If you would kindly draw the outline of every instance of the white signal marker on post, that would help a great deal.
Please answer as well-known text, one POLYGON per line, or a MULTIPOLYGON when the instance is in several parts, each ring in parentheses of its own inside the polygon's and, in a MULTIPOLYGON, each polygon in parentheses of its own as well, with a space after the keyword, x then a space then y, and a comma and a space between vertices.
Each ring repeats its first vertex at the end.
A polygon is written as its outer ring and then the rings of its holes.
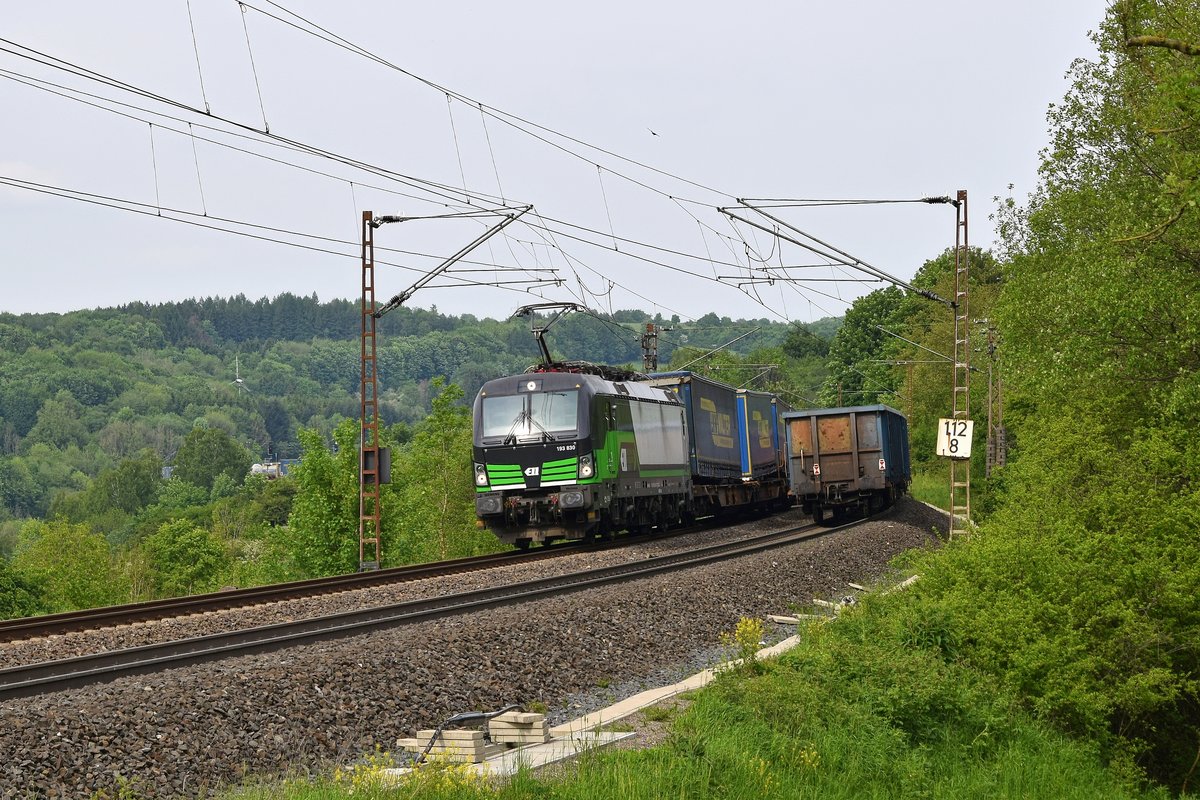
POLYGON ((973 428, 973 421, 961 419, 944 418, 939 420, 936 455, 959 459, 969 459, 971 454, 971 448, 973 428))

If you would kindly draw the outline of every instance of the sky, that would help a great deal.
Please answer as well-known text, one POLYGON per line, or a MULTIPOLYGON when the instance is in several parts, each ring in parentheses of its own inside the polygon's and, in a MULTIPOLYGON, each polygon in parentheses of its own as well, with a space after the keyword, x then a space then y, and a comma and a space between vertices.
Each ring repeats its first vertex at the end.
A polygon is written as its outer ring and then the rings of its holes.
MULTIPOLYGON (((1046 111, 1069 87, 1065 74, 1074 59, 1095 55, 1088 36, 1105 14, 1100 0, 917 2, 656 2, 375 3, 358 0, 124 0, 112 4, 67 0, 7 6, 0 45, 0 312, 50 312, 211 296, 358 298, 363 211, 411 218, 373 230, 379 303, 411 286, 507 217, 528 210, 414 294, 406 305, 502 319, 529 302, 576 302, 602 312, 634 308, 688 320, 707 314, 801 322, 842 314, 855 298, 882 285, 866 274, 774 237, 774 223, 738 202, 752 199, 908 200, 967 192, 970 244, 992 247, 994 197, 1023 198, 1036 187, 1038 152, 1047 142, 1046 111)), ((770 209, 784 222, 901 281, 955 242, 954 208, 920 203, 859 203, 770 209)))

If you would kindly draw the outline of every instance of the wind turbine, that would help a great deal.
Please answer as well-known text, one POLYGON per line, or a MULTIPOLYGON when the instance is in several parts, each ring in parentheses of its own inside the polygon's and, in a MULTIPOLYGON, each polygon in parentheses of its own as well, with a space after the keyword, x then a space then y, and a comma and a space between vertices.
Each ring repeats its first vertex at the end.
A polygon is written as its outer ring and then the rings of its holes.
POLYGON ((236 386, 239 392, 244 392, 249 393, 249 388, 245 385, 245 381, 240 376, 240 369, 239 354, 235 354, 235 378, 231 383, 236 386))

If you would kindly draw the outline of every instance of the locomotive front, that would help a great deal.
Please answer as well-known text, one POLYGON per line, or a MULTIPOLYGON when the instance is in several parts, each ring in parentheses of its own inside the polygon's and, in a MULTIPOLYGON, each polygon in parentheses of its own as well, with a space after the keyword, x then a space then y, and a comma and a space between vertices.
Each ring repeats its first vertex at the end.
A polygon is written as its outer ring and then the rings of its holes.
POLYGON ((595 391, 589 375, 546 372, 513 376, 486 382, 474 403, 474 474, 477 516, 504 541, 522 546, 558 538, 580 538, 588 534, 598 519, 595 510, 598 479, 591 437, 590 412, 595 391))

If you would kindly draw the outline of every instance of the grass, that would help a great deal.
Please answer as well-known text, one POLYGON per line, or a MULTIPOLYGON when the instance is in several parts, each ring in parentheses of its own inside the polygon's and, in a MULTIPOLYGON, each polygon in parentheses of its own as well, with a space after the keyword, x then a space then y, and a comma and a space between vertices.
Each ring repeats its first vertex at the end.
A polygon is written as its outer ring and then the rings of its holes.
POLYGON ((947 465, 947 468, 913 473, 910 493, 916 499, 930 504, 942 509, 949 509, 949 469, 947 465))
POLYGON ((665 722, 676 714, 676 705, 667 706, 661 705, 647 707, 641 711, 642 715, 647 721, 656 722, 665 722))
POLYGON ((1127 798, 1140 796, 1109 775, 1090 748, 1067 740, 1024 715, 986 681, 944 661, 934 648, 906 647, 861 620, 810 630, 808 640, 796 650, 765 665, 760 674, 731 671, 702 693, 676 723, 671 741, 652 751, 588 754, 571 780, 545 786, 546 798, 610 797, 623 799, 665 797, 960 798, 983 797, 1062 798, 1127 798))

